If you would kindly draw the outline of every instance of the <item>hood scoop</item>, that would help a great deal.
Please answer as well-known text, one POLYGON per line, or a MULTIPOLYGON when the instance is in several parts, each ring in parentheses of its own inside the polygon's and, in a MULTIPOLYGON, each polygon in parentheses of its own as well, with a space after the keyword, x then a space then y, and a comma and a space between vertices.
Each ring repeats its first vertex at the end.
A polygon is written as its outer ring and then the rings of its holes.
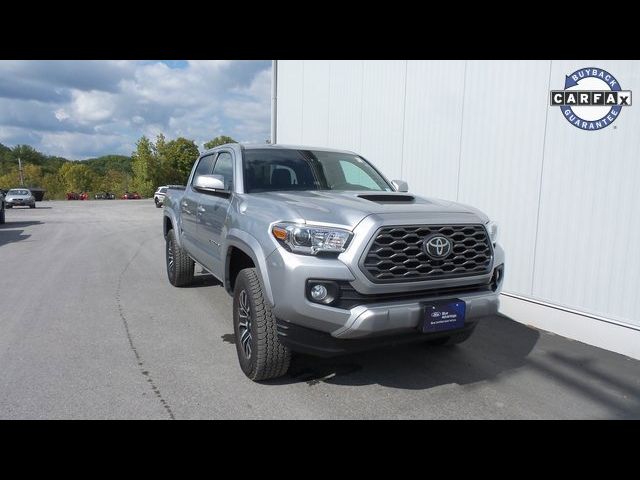
POLYGON ((369 194, 364 194, 357 197, 367 200, 381 204, 389 204, 408 203, 412 203, 415 201, 415 197, 410 195, 391 195, 369 194))

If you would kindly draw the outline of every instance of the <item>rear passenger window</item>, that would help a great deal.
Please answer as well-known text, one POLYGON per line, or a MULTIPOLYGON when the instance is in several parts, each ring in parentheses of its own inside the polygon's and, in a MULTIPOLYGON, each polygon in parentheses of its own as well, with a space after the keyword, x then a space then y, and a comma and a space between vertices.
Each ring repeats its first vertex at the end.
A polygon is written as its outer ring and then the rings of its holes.
POLYGON ((193 177, 192 184, 198 176, 203 175, 210 175, 212 172, 214 161, 215 155, 211 154, 201 158, 199 162, 193 177))

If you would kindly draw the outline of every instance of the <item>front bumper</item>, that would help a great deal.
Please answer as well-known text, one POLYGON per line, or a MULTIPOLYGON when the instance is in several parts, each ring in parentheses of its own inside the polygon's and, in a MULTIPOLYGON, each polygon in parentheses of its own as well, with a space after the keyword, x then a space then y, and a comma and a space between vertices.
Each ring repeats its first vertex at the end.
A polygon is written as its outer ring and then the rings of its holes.
POLYGON ((5 203, 10 206, 30 206, 35 204, 35 201, 21 200, 6 200, 5 203))
POLYGON ((499 307, 499 296, 503 275, 492 289, 490 285, 495 268, 504 265, 504 252, 497 244, 494 250, 494 261, 492 271, 487 275, 437 282, 426 289, 423 285, 395 284, 392 291, 383 293, 397 293, 399 298, 413 289, 417 294, 409 299, 397 300, 385 294, 385 301, 376 301, 376 293, 363 288, 349 267, 338 258, 331 259, 292 254, 279 247, 267 259, 267 275, 262 274, 266 287, 270 289, 275 300, 273 310, 282 325, 298 326, 328 334, 336 339, 359 339, 366 340, 380 337, 415 333, 424 311, 423 302, 456 298, 466 302, 466 322, 472 324, 483 318, 495 315, 499 307), (337 308, 314 303, 307 299, 305 290, 307 279, 321 279, 348 282, 359 293, 370 296, 368 300, 349 309, 337 308), (446 287, 461 287, 466 287, 454 293, 441 293, 447 291, 446 287))
POLYGON ((403 333, 359 339, 346 339, 336 338, 327 333, 307 328, 288 322, 277 320, 277 329, 280 342, 295 352, 324 357, 330 357, 344 354, 355 353, 377 348, 396 345, 429 341, 448 336, 453 333, 457 334, 475 329, 477 322, 466 322, 463 328, 435 333, 423 334, 416 330, 403 333))

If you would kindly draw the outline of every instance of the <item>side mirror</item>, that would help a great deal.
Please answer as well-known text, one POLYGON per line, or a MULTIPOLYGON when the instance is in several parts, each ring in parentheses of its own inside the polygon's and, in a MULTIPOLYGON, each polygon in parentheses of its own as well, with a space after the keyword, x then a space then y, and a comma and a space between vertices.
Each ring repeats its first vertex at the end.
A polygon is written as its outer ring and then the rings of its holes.
POLYGON ((397 192, 408 192, 408 184, 406 181, 402 180, 392 180, 391 182, 393 186, 397 192))
POLYGON ((225 191, 224 181, 224 177, 220 175, 199 175, 195 180, 193 185, 195 189, 200 190, 211 192, 221 191, 225 191))

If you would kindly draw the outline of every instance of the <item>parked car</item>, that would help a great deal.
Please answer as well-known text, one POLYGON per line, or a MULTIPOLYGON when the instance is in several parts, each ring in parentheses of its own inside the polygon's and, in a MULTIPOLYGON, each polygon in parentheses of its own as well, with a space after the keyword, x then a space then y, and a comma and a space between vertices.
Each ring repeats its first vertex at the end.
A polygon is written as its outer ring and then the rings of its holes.
POLYGON ((67 192, 66 195, 66 199, 69 200, 79 200, 80 196, 78 193, 74 192, 67 192))
POLYGON ((203 153, 195 163, 186 186, 166 190, 163 213, 168 282, 179 288, 193 282, 195 261, 214 275, 233 298, 233 321, 238 359, 243 372, 254 381, 277 377, 287 373, 292 352, 329 356, 397 343, 418 342, 445 345, 459 344, 470 337, 479 321, 497 314, 504 273, 504 252, 497 240, 497 226, 483 213, 471 206, 410 194, 405 181, 389 181, 367 160, 353 152, 299 147, 230 144, 203 153))
POLYGON ((123 199, 141 199, 140 195, 136 192, 125 192, 125 194, 120 198, 123 199))
POLYGON ((0 190, 0 224, 4 224, 5 222, 5 191, 1 189, 0 190))
POLYGON ((29 189, 25 188, 17 188, 15 189, 10 189, 7 193, 5 197, 6 208, 11 208, 15 206, 27 206, 31 208, 36 208, 35 198, 29 189))
POLYGON ((79 200, 88 200, 89 195, 88 194, 87 192, 82 192, 79 196, 79 200))
POLYGON ((99 192, 101 193, 96 193, 94 197, 96 200, 103 199, 108 199, 110 200, 115 199, 115 194, 114 194, 110 192, 99 192))
POLYGON ((163 206, 164 199, 168 186, 162 186, 158 188, 154 194, 154 201, 157 208, 159 208, 163 206))

